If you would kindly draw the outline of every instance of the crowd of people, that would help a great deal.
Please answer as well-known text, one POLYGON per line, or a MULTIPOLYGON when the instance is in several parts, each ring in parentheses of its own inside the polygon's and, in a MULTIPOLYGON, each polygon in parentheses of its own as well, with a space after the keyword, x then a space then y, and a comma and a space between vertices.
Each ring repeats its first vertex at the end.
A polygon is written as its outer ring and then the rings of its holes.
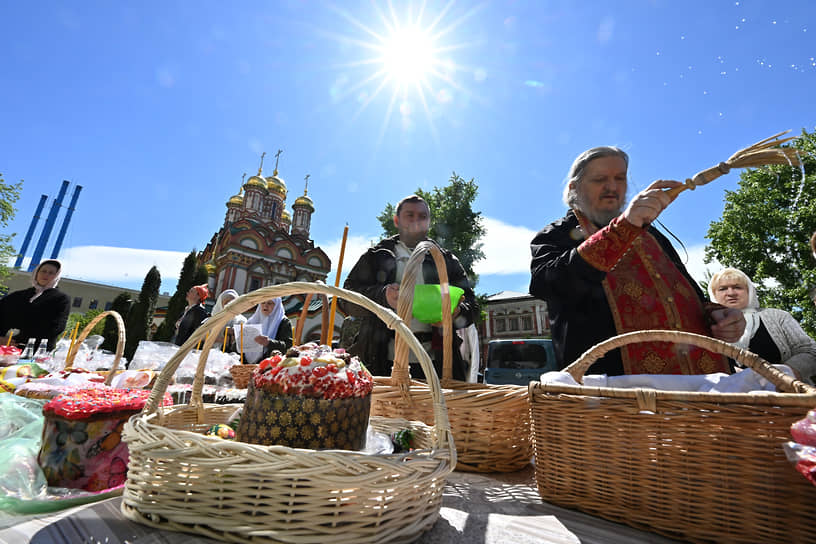
MULTIPOLYGON (((629 156, 617 147, 596 147, 579 154, 570 168, 563 195, 567 214, 544 227, 532 240, 530 294, 546 302, 558 366, 563 368, 595 344, 623 333, 642 330, 675 330, 707 335, 756 353, 771 363, 788 365, 799 378, 811 384, 816 376, 816 343, 788 311, 760 307, 756 286, 744 272, 728 267, 714 275, 708 285, 708 297, 688 272, 669 240, 651 225, 674 199, 669 190, 683 185, 675 180, 657 180, 627 201, 629 156)), ((428 241, 440 247, 450 284, 462 289, 463 295, 453 308, 453 328, 461 331, 475 323, 479 309, 467 274, 455 255, 428 237, 432 214, 427 202, 415 194, 398 201, 393 219, 398 234, 382 240, 359 257, 346 278, 344 288, 361 293, 378 304, 396 310, 406 264, 419 242, 428 241)), ((50 350, 66 327, 70 298, 56 288, 63 268, 60 262, 51 258, 39 264, 32 275, 32 287, 10 293, 0 300, 0 340, 25 344, 29 338, 47 339, 50 350)), ((641 342, 610 351, 591 366, 588 373, 619 374, 703 374, 735 371, 735 361, 702 348, 668 342, 641 342)), ((260 302, 249 319, 237 313, 215 339, 227 349, 237 352, 236 327, 254 326, 261 332, 247 340, 254 343, 260 358, 291 348, 293 340, 292 326, 280 297, 260 302)), ((341 301, 341 307, 355 325, 352 334, 340 336, 346 350, 361 357, 374 375, 390 375, 394 357, 394 332, 372 313, 359 306, 341 301)), ((240 294, 231 288, 219 293, 211 312, 205 307, 211 292, 207 285, 195 285, 186 292, 187 307, 177 322, 173 341, 180 346, 211 316, 221 311, 240 294)), ((409 327, 428 352, 439 375, 442 371, 442 323, 427 323, 412 318, 409 327)), ((417 273, 416 284, 439 284, 439 274, 429 253, 417 273)), ((453 378, 465 381, 470 373, 459 349, 461 338, 454 334, 453 378)), ((410 364, 412 377, 425 378, 420 365, 410 364)), ((816 260, 816 232, 810 241, 816 260)), ((811 293, 816 304, 816 288, 811 293)))

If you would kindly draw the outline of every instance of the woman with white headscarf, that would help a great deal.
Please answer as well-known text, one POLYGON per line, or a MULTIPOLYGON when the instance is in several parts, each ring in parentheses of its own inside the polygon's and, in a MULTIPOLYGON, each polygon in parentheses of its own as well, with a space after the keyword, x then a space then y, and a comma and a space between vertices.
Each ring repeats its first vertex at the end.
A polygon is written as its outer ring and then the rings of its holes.
POLYGON ((13 338, 15 342, 25 344, 29 338, 41 339, 47 338, 49 350, 54 348, 59 334, 64 331, 70 311, 70 297, 57 289, 62 265, 57 259, 47 259, 38 265, 31 276, 32 287, 10 293, 0 300, 0 334, 5 335, 0 339, 5 345, 10 328, 19 330, 13 338))
POLYGON ((261 334, 255 337, 254 341, 264 347, 261 359, 268 357, 275 350, 285 353, 292 345, 292 328, 291 323, 285 315, 281 298, 277 297, 260 303, 253 315, 247 320, 247 324, 261 324, 261 334))
MULTIPOLYGON (((247 322, 247 318, 241 314, 236 314, 225 326, 225 330, 218 333, 214 342, 214 347, 220 347, 225 344, 224 351, 237 351, 234 338, 233 327, 247 322), (227 335, 227 340, 226 344, 223 343, 225 331, 227 335)), ((212 317, 216 315, 220 312, 231 302, 240 296, 238 292, 232 289, 228 289, 219 294, 213 307, 211 313, 212 317)))
POLYGON ((745 333, 734 345, 757 354, 772 364, 784 364, 790 366, 801 379, 812 384, 816 373, 816 342, 802 328, 793 316, 784 310, 769 308, 760 308, 754 284, 747 275, 737 269, 725 268, 712 277, 708 288, 711 299, 727 307, 742 310, 746 321, 745 333))

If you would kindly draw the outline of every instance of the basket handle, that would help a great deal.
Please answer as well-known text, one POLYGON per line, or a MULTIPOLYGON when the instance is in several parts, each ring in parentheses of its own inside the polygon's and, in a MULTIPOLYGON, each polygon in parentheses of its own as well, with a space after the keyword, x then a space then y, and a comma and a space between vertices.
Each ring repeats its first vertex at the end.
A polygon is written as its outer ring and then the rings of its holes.
POLYGON ((779 392, 810 393, 816 392, 816 388, 793 378, 773 367, 766 361, 754 353, 734 346, 721 340, 699 334, 682 331, 656 330, 644 330, 626 333, 613 337, 597 344, 586 351, 573 363, 564 368, 578 383, 582 383, 583 376, 591 365, 610 351, 634 343, 652 341, 660 341, 690 344, 731 358, 753 370, 774 384, 779 392))
POLYGON ((203 373, 208 355, 217 335, 209 333, 223 329, 230 320, 258 303, 271 298, 306 293, 314 293, 336 296, 361 306, 375 315, 380 319, 402 339, 417 357, 426 375, 434 406, 435 438, 438 446, 453 449, 453 442, 448 415, 440 383, 429 357, 409 328, 394 312, 381 306, 359 293, 320 283, 302 282, 301 281, 264 287, 233 300, 221 311, 211 317, 198 328, 169 360, 157 378, 141 414, 147 415, 157 413, 159 409, 159 402, 163 397, 169 383, 183 359, 198 343, 203 341, 202 351, 196 373, 190 405, 201 405, 201 390, 203 386, 203 373))
MULTIPOLYGON (((440 249, 431 241, 421 241, 414 249, 405 267, 400 285, 397 313, 405 323, 411 323, 412 317, 414 290, 417 274, 421 272, 426 253, 430 253, 437 270, 440 285, 442 309, 443 351, 443 360, 442 385, 452 380, 452 336, 453 332, 451 311, 450 288, 446 265, 440 249)), ((392 376, 395 385, 404 385, 409 383, 410 377, 408 358, 408 346, 404 344, 401 338, 395 338, 395 352, 392 376)))
POLYGON ((101 313, 94 317, 83 329, 75 341, 73 346, 66 355, 64 370, 71 370, 80 345, 87 337, 96 325, 104 318, 109 316, 114 318, 117 324, 118 338, 114 360, 110 370, 104 382, 105 385, 110 385, 117 370, 121 358, 123 354, 125 343, 125 326, 121 316, 117 311, 109 310, 101 313))

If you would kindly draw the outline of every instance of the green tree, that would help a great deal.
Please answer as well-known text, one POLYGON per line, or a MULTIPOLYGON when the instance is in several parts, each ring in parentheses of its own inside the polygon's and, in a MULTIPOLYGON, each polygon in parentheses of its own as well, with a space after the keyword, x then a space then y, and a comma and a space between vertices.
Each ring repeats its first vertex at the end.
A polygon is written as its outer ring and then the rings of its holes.
MULTIPOLYGON (((484 258, 481 240, 485 233, 481 212, 476 212, 471 208, 478 192, 478 186, 473 179, 466 181, 454 172, 445 187, 435 187, 429 193, 418 188, 415 193, 427 201, 431 211, 431 224, 429 236, 456 255, 474 285, 476 284, 477 276, 473 270, 474 263, 484 258)), ((395 205, 388 203, 383 211, 377 218, 381 223, 385 236, 391 236, 398 233, 393 222, 395 205)))
POLYGON ((816 335, 816 309, 808 296, 808 290, 816 285, 816 267, 809 246, 809 238, 816 228, 816 135, 803 131, 801 136, 792 142, 804 164, 802 168, 787 166, 770 166, 742 172, 738 190, 726 192, 724 212, 721 219, 710 224, 707 236, 711 242, 706 249, 706 262, 716 259, 724 265, 740 269, 756 283, 761 306, 784 309, 791 313, 811 335, 816 335))
MULTIPOLYGON (((8 225, 9 221, 13 218, 16 212, 15 204, 19 199, 22 188, 22 180, 16 184, 7 184, 0 172, 0 225, 4 230, 8 225)), ((3 233, 0 236, 0 288, 5 287, 3 281, 7 278, 10 273, 6 264, 16 253, 11 243, 15 235, 14 233, 9 234, 3 233)))
POLYGON ((124 354, 127 359, 131 360, 139 342, 149 337, 149 331, 158 298, 161 280, 160 274, 157 268, 153 265, 146 275, 137 301, 131 308, 126 323, 126 342, 124 354))
POLYGON ((186 299, 186 295, 190 288, 197 284, 206 283, 206 271, 204 271, 204 281, 199 281, 202 268, 198 264, 195 248, 185 258, 175 292, 168 302, 167 310, 164 321, 160 324, 154 336, 155 340, 170 341, 175 333, 175 323, 182 316, 187 304, 186 299))
MULTIPOLYGON (((68 318, 64 334, 64 338, 70 338, 78 323, 77 337, 92 320, 103 311, 95 308, 84 313, 71 313, 68 318)), ((102 335, 103 332, 104 322, 98 322, 88 334, 87 336, 98 335, 102 335)))
MULTIPOLYGON (((118 325, 116 321, 113 317, 109 316, 104 319, 104 325, 102 334, 104 339, 101 349, 115 351, 118 340, 118 325)), ((124 322, 127 322, 129 312, 132 304, 132 300, 129 293, 121 292, 113 301, 110 309, 120 314, 124 322)))

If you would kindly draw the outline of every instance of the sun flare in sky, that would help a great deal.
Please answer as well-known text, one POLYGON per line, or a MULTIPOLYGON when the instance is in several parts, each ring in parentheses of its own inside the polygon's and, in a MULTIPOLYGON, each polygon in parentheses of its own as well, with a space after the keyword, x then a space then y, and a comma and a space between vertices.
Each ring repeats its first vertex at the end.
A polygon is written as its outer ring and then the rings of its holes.
POLYGON ((433 38, 416 25, 397 29, 387 37, 382 45, 382 53, 381 62, 387 77, 400 87, 416 83, 420 88, 428 76, 436 70, 436 66, 439 62, 437 58, 433 38))
POLYGON ((459 63, 456 58, 469 45, 457 41, 457 30, 478 8, 454 15, 452 0, 437 12, 432 12, 424 2, 420 5, 404 3, 395 4, 389 0, 387 4, 372 3, 374 18, 365 24, 358 17, 340 9, 335 10, 351 24, 348 32, 336 38, 354 46, 356 51, 362 57, 343 61, 341 68, 355 73, 346 80, 350 82, 337 92, 336 100, 353 99, 358 105, 353 120, 378 100, 387 99, 387 104, 380 132, 380 141, 395 118, 403 129, 413 126, 422 111, 434 138, 438 140, 435 121, 449 103, 459 97, 471 97, 471 92, 462 85, 463 75, 473 70, 459 63))

